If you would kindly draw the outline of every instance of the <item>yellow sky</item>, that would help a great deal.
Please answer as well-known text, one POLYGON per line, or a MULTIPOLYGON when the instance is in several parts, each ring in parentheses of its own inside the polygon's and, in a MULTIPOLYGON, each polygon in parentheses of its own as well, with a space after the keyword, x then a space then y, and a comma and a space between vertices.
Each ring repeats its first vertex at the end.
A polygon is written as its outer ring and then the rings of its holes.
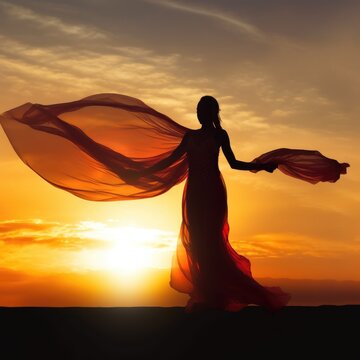
MULTIPOLYGON (((248 161, 265 152, 280 147, 315 149, 327 156, 351 164, 347 174, 336 183, 324 183, 313 185, 290 178, 281 173, 254 173, 231 170, 221 154, 220 165, 228 190, 230 240, 235 248, 251 260, 255 277, 266 278, 360 280, 360 231, 358 217, 360 210, 359 182, 359 75, 358 70, 359 50, 357 46, 359 7, 330 1, 327 7, 306 2, 290 6, 274 0, 271 14, 265 1, 256 8, 236 2, 190 1, 109 1, 101 6, 94 1, 85 11, 77 0, 52 7, 47 1, 0 1, 2 27, 0 57, 2 99, 0 106, 1 112, 29 101, 43 104, 70 101, 101 92, 116 92, 139 98, 180 123, 192 128, 198 127, 194 109, 201 95, 210 94, 219 99, 223 126, 230 135, 233 149, 239 160, 248 161)), ((107 203, 87 202, 51 186, 21 163, 0 128, 0 246, 1 250, 0 267, 6 278, 29 276, 38 284, 52 276, 73 281, 72 302, 80 304, 80 276, 86 276, 89 291, 101 283, 99 274, 109 274, 111 279, 134 279, 139 297, 130 297, 127 304, 155 303, 180 304, 185 298, 168 288, 168 272, 180 225, 182 184, 153 199, 107 203)), ((17 281, 5 302, 17 304, 21 295, 21 282, 17 281)), ((119 293, 122 297, 134 293, 129 283, 119 293)), ((99 303, 109 296, 108 291, 98 289, 99 303)))

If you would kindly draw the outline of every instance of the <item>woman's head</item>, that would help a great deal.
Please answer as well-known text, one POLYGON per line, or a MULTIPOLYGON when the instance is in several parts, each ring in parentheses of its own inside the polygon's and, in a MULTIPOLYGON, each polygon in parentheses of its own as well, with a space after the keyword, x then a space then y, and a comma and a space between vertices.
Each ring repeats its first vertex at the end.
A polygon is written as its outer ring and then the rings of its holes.
POLYGON ((199 122, 203 125, 209 125, 213 124, 217 128, 221 128, 220 121, 219 111, 220 111, 218 102, 217 101, 214 97, 206 95, 206 96, 201 97, 201 98, 197 106, 197 115, 199 122))

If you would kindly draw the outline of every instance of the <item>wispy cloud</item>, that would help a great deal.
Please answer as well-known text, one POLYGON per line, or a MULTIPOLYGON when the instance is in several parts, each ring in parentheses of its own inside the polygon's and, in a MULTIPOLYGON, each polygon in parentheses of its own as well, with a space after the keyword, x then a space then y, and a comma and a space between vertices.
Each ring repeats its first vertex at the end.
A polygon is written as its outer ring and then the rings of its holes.
POLYGON ((71 48, 65 46, 43 47, 31 46, 0 36, 1 41, 4 46, 1 51, 2 55, 0 59, 4 73, 18 74, 23 77, 27 76, 31 77, 35 84, 43 85, 48 82, 55 82, 70 86, 72 92, 77 89, 85 90, 92 87, 94 91, 100 90, 99 85, 105 88, 121 81, 123 86, 128 87, 141 80, 146 87, 155 82, 159 84, 170 80, 166 70, 174 65, 175 57, 160 57, 156 59, 162 70, 158 70, 156 65, 146 60, 152 56, 143 57, 145 50, 138 48, 123 48, 118 47, 100 52, 79 49, 75 56, 71 48))
POLYGON ((344 256, 351 254, 360 253, 359 245, 357 241, 348 241, 345 243, 337 243, 331 242, 327 239, 296 233, 287 232, 275 233, 259 233, 236 242, 234 246, 241 252, 252 258, 289 258, 293 257, 298 258, 305 257, 324 258, 324 259, 344 256))
POLYGON ((176 235, 171 232, 154 229, 141 229, 125 228, 120 226, 114 221, 102 222, 86 221, 70 224, 58 222, 46 221, 39 219, 30 219, 28 220, 6 220, 0 221, 0 243, 7 245, 25 246, 32 245, 39 245, 48 246, 56 248, 67 248, 71 250, 81 250, 85 247, 94 248, 102 248, 111 245, 115 242, 127 241, 129 240, 147 247, 153 247, 159 249, 173 249, 176 235))
POLYGON ((38 219, 26 219, 24 220, 6 220, 0 221, 0 250, 1 254, 0 267, 14 268, 18 270, 43 272, 104 270, 109 271, 127 270, 136 264, 136 268, 150 267, 157 268, 168 268, 171 262, 171 258, 176 246, 177 233, 151 228, 130 227, 122 225, 117 221, 111 220, 101 222, 85 221, 74 223, 55 222, 38 219))
POLYGON ((92 93, 113 91, 137 97, 160 110, 168 113, 171 109, 170 116, 182 116, 189 111, 189 105, 193 104, 192 113, 192 123, 194 118, 195 101, 205 93, 214 93, 213 89, 209 88, 207 79, 179 77, 179 72, 184 74, 187 70, 186 63, 192 63, 192 59, 183 58, 175 53, 161 55, 146 48, 99 45, 99 50, 77 49, 76 54, 71 47, 58 45, 49 47, 32 46, 0 35, 0 40, 3 46, 0 51, 0 65, 2 69, 2 87, 7 87, 9 95, 14 89, 14 94, 25 94, 27 99, 31 99, 39 94, 48 93, 47 98, 43 101, 59 101, 52 96, 56 96, 55 88, 61 87, 64 93, 69 93, 71 97, 78 96, 82 97, 92 93), (32 83, 31 90, 26 84, 32 83))
MULTIPOLYGON (((11 246, 30 246, 37 245, 60 249, 76 250, 80 250, 85 247, 104 247, 104 241, 100 238, 96 238, 84 235, 88 229, 84 224, 66 224, 58 222, 45 221, 38 219, 30 219, 28 220, 8 220, 0 221, 0 244, 11 246)), ((3 249, 3 256, 7 252, 3 249)))
POLYGON ((56 17, 47 15, 40 14, 28 8, 19 5, 15 5, 7 2, 1 1, 0 3, 0 7, 2 7, 6 14, 10 16, 19 20, 29 21, 34 23, 42 27, 47 28, 51 28, 61 32, 62 33, 75 36, 82 38, 102 39, 106 37, 105 33, 97 29, 83 25, 75 25, 67 23, 60 19, 56 17))
POLYGON ((161 0, 144 0, 147 2, 154 4, 172 9, 199 15, 214 19, 223 23, 231 26, 257 39, 263 39, 264 35, 257 27, 246 21, 240 18, 224 12, 218 9, 213 9, 181 3, 173 1, 161 0))

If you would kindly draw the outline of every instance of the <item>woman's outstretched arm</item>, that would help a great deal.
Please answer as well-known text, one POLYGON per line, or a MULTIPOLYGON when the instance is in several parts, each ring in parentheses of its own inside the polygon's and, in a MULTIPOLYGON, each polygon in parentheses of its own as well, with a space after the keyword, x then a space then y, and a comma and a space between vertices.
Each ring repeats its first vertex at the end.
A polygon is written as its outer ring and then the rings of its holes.
POLYGON ((177 160, 185 153, 187 145, 188 137, 188 133, 185 133, 180 143, 170 155, 166 158, 153 165, 152 166, 145 169, 140 172, 141 175, 145 176, 154 172, 159 171, 169 166, 177 160))
POLYGON ((122 177, 126 182, 131 183, 136 182, 140 177, 149 175, 153 178, 153 173, 161 170, 169 166, 181 157, 185 153, 187 145, 188 137, 188 132, 183 137, 181 142, 169 156, 162 160, 149 167, 145 168, 141 170, 133 170, 127 169, 122 175, 122 177))
POLYGON ((277 168, 277 164, 272 163, 268 164, 264 164, 248 162, 237 160, 231 148, 230 141, 229 137, 226 131, 222 129, 221 144, 222 150, 231 168, 239 170, 264 170, 269 172, 273 172, 277 168))

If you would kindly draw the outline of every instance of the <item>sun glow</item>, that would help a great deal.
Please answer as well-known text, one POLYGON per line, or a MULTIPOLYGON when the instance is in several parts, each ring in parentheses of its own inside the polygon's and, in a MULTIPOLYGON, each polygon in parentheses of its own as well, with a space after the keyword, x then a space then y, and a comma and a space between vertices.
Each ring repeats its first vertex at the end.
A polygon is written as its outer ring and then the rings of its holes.
POLYGON ((90 249, 84 249, 79 254, 79 259, 83 267, 92 270, 105 270, 116 274, 122 277, 135 277, 143 273, 146 268, 161 268, 170 266, 171 254, 174 251, 176 239, 173 233, 155 229, 149 229, 133 227, 124 227, 103 223, 83 222, 84 230, 80 235, 89 239, 102 240, 104 243, 102 248, 90 249))

